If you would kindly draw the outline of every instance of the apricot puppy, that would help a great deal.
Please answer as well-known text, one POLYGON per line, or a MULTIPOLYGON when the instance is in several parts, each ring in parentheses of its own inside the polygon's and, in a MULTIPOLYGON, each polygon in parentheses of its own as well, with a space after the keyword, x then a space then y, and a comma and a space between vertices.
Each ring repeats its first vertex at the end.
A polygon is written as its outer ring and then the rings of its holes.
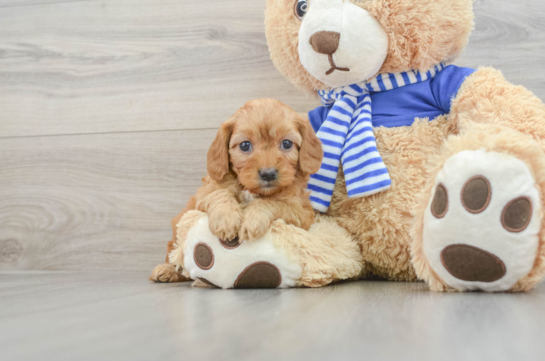
MULTIPOLYGON (((323 154, 320 140, 316 136, 308 121, 302 118, 288 106, 276 100, 270 99, 261 99, 248 102, 220 127, 219 131, 208 152, 207 163, 208 176, 203 179, 203 185, 189 201, 184 210, 172 220, 173 238, 167 246, 167 258, 176 241, 176 225, 181 217, 189 210, 199 210, 208 214, 211 233, 223 240, 235 240, 238 236, 239 242, 256 240, 265 234, 274 220, 282 218, 286 223, 308 230, 313 222, 315 214, 310 202, 306 187, 310 174, 317 172, 321 165, 323 154)), ((170 282, 183 281, 182 277, 175 273, 173 265, 166 264, 155 267, 151 279, 160 282, 170 282)))

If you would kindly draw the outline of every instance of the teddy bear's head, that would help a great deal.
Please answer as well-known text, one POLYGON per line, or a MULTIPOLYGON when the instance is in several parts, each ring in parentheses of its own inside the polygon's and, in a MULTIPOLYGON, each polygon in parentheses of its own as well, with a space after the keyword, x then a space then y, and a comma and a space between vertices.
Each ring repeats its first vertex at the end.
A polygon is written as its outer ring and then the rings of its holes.
POLYGON ((440 62, 450 62, 460 54, 467 43, 473 24, 472 0, 268 0, 265 17, 266 33, 272 60, 281 73, 300 89, 311 91, 349 85, 371 78, 379 73, 392 73, 410 70, 427 70, 440 62))

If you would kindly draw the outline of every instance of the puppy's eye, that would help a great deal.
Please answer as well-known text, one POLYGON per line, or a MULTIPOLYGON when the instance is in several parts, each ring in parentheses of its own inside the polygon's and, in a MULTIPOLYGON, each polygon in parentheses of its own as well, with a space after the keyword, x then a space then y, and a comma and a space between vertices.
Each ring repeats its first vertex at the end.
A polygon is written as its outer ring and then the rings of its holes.
POLYGON ((243 152, 247 152, 251 150, 251 143, 247 141, 243 141, 245 142, 240 143, 239 147, 243 152))
POLYGON ((289 140, 284 140, 281 145, 282 149, 288 150, 292 148, 293 144, 293 142, 289 140))
POLYGON ((308 1, 306 0, 296 0, 294 10, 296 17, 300 20, 302 20, 308 10, 308 1))

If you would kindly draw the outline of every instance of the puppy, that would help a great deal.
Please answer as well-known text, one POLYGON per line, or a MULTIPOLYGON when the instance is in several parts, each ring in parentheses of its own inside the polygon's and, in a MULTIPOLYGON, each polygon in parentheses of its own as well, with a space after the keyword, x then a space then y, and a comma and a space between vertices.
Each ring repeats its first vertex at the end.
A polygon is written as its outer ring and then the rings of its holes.
POLYGON ((173 248, 176 241, 176 225, 182 216, 189 210, 197 210, 208 213, 210 231, 222 240, 252 241, 261 237, 266 233, 273 221, 281 218, 287 223, 308 230, 313 222, 315 214, 310 202, 306 186, 310 175, 318 171, 321 165, 323 154, 321 143, 308 122, 286 105, 278 101, 270 99, 260 99, 248 102, 221 126, 208 152, 207 163, 208 176, 203 179, 203 185, 189 201, 183 211, 172 220, 173 238, 168 244, 166 264, 157 266, 153 271, 150 279, 157 282, 173 282, 186 281, 168 262, 168 254, 173 248))

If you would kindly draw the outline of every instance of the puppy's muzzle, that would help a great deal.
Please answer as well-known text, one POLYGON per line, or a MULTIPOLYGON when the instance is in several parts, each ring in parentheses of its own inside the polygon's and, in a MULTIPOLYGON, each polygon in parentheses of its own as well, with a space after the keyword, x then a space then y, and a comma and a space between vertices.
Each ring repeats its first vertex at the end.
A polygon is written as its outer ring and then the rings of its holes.
POLYGON ((277 169, 273 168, 262 168, 264 169, 260 169, 258 173, 261 180, 268 183, 276 181, 278 177, 278 173, 277 169))

